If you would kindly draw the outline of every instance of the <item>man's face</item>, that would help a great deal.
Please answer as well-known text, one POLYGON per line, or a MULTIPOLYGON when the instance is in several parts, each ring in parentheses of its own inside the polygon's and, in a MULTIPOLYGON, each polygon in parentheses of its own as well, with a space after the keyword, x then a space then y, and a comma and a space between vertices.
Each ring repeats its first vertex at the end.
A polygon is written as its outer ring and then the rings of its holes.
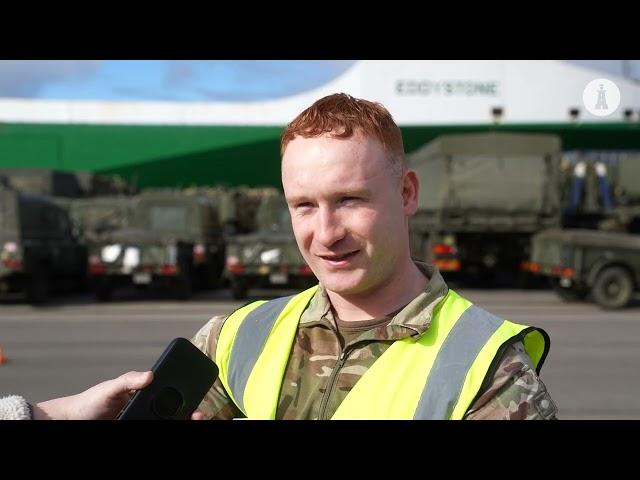
POLYGON ((393 173, 388 155, 378 140, 357 134, 348 139, 338 139, 324 135, 316 138, 297 137, 287 145, 282 162, 282 181, 292 220, 293 229, 299 249, 309 266, 327 290, 346 295, 363 294, 383 286, 397 270, 400 262, 409 253, 406 238, 406 216, 411 213, 403 203, 402 181, 393 173))

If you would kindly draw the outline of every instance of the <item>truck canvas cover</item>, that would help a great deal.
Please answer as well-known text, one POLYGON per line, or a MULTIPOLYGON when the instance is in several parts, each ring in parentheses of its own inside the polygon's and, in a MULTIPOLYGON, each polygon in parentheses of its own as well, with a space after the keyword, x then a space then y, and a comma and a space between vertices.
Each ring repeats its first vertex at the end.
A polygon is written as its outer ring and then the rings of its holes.
POLYGON ((637 154, 625 156, 619 160, 618 166, 617 185, 626 198, 628 202, 636 203, 640 203, 640 153, 635 153, 637 154))
POLYGON ((421 183, 419 205, 420 210, 479 212, 489 214, 553 214, 559 207, 558 176, 561 146, 559 137, 552 135, 498 133, 443 135, 407 156, 408 167, 417 170, 421 183))
POLYGON ((0 169, 0 176, 6 178, 9 185, 20 191, 34 194, 67 197, 77 197, 82 195, 82 188, 75 174, 68 172, 59 171, 44 169, 25 169, 18 168, 14 169, 0 169))

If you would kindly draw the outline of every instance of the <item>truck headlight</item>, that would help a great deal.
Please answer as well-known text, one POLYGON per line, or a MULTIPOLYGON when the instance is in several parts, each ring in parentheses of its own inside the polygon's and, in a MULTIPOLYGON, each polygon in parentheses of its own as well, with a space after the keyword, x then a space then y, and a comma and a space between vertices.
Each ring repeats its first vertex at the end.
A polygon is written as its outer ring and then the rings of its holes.
POLYGON ((262 264, 276 264, 280 262, 281 252, 282 251, 278 248, 272 249, 261 252, 260 257, 262 264))
POLYGON ((114 262, 120 255, 122 251, 121 245, 117 244, 109 245, 102 248, 101 253, 101 257, 103 261, 110 263, 114 262))

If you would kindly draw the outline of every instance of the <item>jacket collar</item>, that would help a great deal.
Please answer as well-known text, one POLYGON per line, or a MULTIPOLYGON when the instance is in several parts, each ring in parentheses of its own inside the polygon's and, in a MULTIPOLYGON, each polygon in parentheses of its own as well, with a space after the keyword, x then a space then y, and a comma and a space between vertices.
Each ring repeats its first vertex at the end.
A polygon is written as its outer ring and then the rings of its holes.
MULTIPOLYGON (((434 310, 437 306, 446 296, 448 292, 448 287, 439 271, 436 267, 421 262, 413 261, 416 265, 425 275, 430 280, 424 290, 400 311, 395 315, 389 324, 390 327, 398 326, 408 328, 413 332, 410 336, 419 336, 429 328, 434 310)), ((330 305, 329 297, 323 285, 319 284, 318 290, 311 300, 300 320, 300 326, 325 319, 334 324, 334 320, 330 305)))

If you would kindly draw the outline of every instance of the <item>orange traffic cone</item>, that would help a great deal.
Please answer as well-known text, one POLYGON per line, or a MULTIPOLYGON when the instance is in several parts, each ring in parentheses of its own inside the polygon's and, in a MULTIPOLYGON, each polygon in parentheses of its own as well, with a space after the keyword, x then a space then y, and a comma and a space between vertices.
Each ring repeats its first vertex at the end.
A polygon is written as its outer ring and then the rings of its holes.
POLYGON ((0 365, 5 364, 7 360, 4 355, 1 346, 0 348, 0 365))

